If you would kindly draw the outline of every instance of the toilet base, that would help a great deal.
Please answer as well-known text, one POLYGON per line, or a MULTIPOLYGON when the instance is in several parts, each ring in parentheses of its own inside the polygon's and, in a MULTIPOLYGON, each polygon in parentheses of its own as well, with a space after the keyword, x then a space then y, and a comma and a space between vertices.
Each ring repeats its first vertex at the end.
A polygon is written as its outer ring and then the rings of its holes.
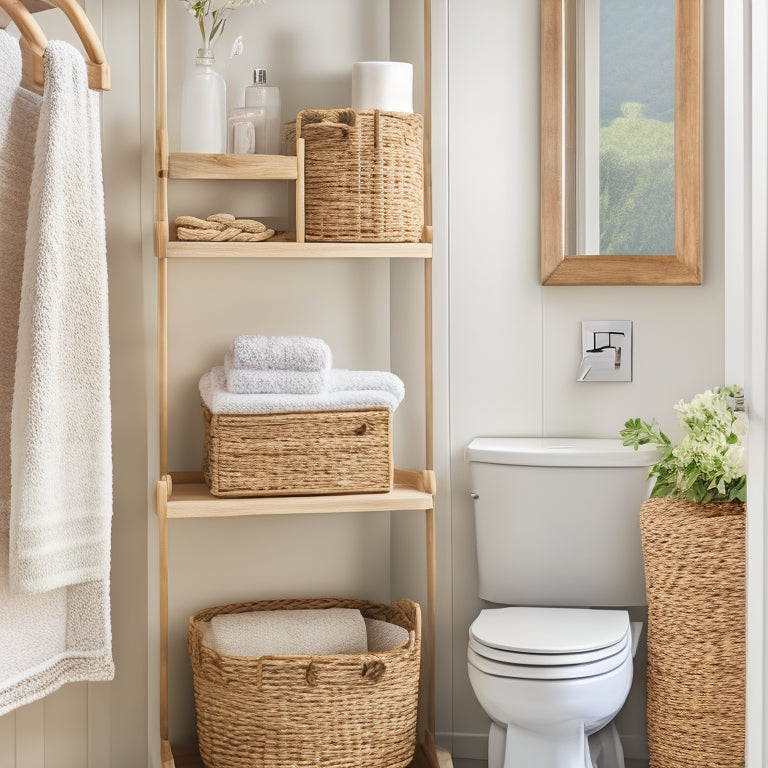
POLYGON ((514 725, 502 726, 494 722, 490 725, 488 748, 488 768, 624 768, 624 758, 622 746, 613 721, 586 739, 583 733, 574 732, 573 739, 566 742, 543 744, 540 736, 532 734, 514 725), (580 741, 581 745, 575 750, 573 740, 580 741))

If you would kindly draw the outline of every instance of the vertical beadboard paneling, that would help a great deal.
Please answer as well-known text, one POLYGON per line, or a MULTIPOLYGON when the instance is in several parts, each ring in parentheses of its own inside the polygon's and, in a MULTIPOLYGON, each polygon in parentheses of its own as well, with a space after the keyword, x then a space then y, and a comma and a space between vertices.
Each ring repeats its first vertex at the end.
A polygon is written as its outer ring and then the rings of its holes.
POLYGON ((16 737, 15 732, 16 728, 15 713, 12 712, 0 718, 0 768, 13 768, 15 760, 16 737))
POLYGON ((16 725, 16 751, 14 768, 45 768, 45 741, 44 737, 45 723, 45 702, 41 700, 25 706, 16 711, 15 719, 16 725))
POLYGON ((87 683, 73 683, 64 686, 44 699, 45 715, 45 732, 44 736, 45 754, 45 768, 82 768, 87 765, 88 723, 84 715, 87 710, 87 683))
MULTIPOLYGON (((84 768, 105 768, 110 765, 111 743, 110 737, 112 709, 111 704, 111 685, 106 683, 90 683, 86 685, 88 690, 87 701, 87 740, 88 744, 87 761, 82 764, 84 768)), ((136 756, 141 753, 137 749, 136 756)))

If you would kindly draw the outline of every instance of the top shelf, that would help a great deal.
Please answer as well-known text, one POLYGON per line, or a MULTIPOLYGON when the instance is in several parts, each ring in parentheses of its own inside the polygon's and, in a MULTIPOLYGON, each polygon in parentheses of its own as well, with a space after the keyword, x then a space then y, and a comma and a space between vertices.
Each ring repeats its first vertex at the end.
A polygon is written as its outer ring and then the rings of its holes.
POLYGON ((260 180, 296 180, 299 175, 299 165, 297 156, 279 155, 234 154, 212 154, 173 152, 168 155, 168 177, 172 179, 218 179, 229 180, 233 179, 260 180))

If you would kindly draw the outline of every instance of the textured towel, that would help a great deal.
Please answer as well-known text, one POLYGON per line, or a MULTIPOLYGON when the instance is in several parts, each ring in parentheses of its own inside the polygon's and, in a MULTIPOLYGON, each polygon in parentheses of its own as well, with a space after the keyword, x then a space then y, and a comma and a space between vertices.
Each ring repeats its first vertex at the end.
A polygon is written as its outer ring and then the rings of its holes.
POLYGON ((22 288, 12 420, 12 481, 11 568, 15 586, 21 591, 36 592, 109 577, 112 482, 107 281, 98 96, 88 88, 83 56, 67 43, 52 40, 45 52, 45 85, 36 144, 22 288))
POLYGON ((246 612, 214 616, 210 621, 211 631, 209 635, 211 647, 223 654, 254 657, 269 655, 324 655, 365 653, 367 649, 367 636, 365 620, 359 610, 342 608, 329 608, 246 612))
POLYGON ((393 373, 385 371, 359 371, 340 369, 331 369, 329 376, 329 391, 333 392, 346 391, 358 391, 362 390, 387 392, 394 396, 399 403, 404 398, 405 390, 402 380, 393 373))
POLYGON ((305 371, 322 371, 330 368, 332 358, 330 348, 322 339, 308 337, 286 336, 239 335, 234 338, 231 348, 234 367, 241 368, 268 369, 305 371))
POLYGON ((375 619, 365 618, 366 631, 367 635, 367 647, 369 652, 380 652, 390 650, 399 646, 407 642, 409 638, 409 631, 398 625, 375 619))
POLYGON ((199 389, 203 402, 212 414, 253 414, 310 411, 358 410, 372 408, 389 408, 394 411, 402 400, 390 392, 380 390, 366 390, 331 392, 315 395, 265 394, 236 394, 228 392, 226 388, 226 376, 223 366, 218 366, 202 376, 199 382, 199 389))
POLYGON ((109 605, 109 583, 107 579, 53 590, 39 594, 18 594, 11 591, 9 580, 9 538, 11 483, 11 415, 25 242, 24 223, 27 219, 32 184, 35 141, 41 106, 41 97, 16 87, 21 75, 21 58, 17 40, 0 29, 0 275, 0 461, 0 649, 0 714, 39 699, 68 682, 111 679, 113 675, 109 605))
POLYGON ((225 354, 224 366, 226 377, 226 388, 228 392, 239 394, 321 394, 327 392, 362 391, 377 391, 390 392, 400 403, 405 393, 403 382, 394 373, 383 371, 355 371, 343 369, 332 369, 325 371, 304 371, 269 369, 255 369, 234 367, 232 351, 225 354))
POLYGON ((319 394, 325 392, 328 388, 328 370, 312 371, 276 369, 239 368, 234 366, 232 351, 226 353, 224 363, 227 390, 232 393, 243 394, 261 394, 272 393, 295 394, 319 394))

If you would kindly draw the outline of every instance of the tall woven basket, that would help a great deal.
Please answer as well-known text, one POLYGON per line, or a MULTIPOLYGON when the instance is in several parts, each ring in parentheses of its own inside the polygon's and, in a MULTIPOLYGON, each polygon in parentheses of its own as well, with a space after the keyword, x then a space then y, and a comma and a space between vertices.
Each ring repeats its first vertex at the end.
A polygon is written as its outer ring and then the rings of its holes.
POLYGON ((746 675, 745 642, 745 506, 739 502, 714 502, 701 505, 679 499, 666 498, 646 500, 641 509, 641 527, 648 597, 648 645, 647 712, 650 768, 742 768, 745 764, 745 697, 746 675))
POLYGON ((286 129, 286 144, 288 149, 298 135, 305 139, 305 236, 308 241, 346 242, 421 242, 424 222, 423 135, 423 117, 418 114, 374 110, 358 112, 350 108, 343 109, 303 110, 297 117, 295 125, 286 129))
POLYGON ((420 606, 406 598, 389 605, 353 599, 309 599, 305 600, 275 600, 236 604, 203 610, 190 618, 188 638, 193 677, 200 753, 206 768, 403 768, 410 763, 415 750, 421 639, 420 606), (343 654, 327 656, 265 656, 254 658, 221 654, 203 644, 202 624, 217 615, 255 611, 338 608, 359 609, 364 616, 399 625, 409 631, 408 641, 390 651, 362 654, 343 654))

